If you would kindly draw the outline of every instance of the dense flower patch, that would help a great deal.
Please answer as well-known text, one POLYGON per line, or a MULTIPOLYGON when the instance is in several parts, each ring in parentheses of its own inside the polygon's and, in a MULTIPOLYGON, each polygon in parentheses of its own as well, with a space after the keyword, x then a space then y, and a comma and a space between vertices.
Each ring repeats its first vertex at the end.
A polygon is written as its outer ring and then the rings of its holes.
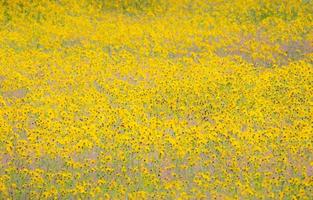
POLYGON ((233 1, 217 0, 104 0, 3 0, 0 4, 0 199, 238 199, 312 199, 313 189, 313 87, 313 0, 237 0, 233 1))

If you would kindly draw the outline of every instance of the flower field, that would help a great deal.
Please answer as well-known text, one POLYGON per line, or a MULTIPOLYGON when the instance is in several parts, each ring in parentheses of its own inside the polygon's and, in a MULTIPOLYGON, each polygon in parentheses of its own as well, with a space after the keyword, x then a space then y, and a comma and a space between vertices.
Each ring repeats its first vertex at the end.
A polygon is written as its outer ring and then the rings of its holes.
POLYGON ((124 199, 128 200, 153 199, 207 200, 214 199, 313 199, 313 0, 102 0, 0 0, 0 199, 124 199))

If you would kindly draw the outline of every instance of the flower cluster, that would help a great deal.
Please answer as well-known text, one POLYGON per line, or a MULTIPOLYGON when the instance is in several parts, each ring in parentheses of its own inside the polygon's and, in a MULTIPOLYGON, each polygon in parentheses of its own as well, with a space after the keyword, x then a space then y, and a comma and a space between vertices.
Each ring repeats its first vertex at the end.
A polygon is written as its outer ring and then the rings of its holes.
POLYGON ((312 199, 313 189, 313 87, 313 1, 303 0, 236 0, 232 1, 212 0, 107 0, 5 0, 0 2, 0 199, 224 199, 312 199))

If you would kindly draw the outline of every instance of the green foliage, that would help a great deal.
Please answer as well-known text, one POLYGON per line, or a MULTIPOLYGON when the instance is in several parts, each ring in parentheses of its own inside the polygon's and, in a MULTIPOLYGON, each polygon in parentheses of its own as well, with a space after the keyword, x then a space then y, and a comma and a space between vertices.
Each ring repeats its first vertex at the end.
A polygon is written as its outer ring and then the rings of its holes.
POLYGON ((128 14, 145 13, 143 12, 151 11, 155 13, 155 11, 165 11, 167 8, 168 4, 166 1, 162 0, 95 0, 93 3, 99 4, 96 6, 100 7, 104 11, 117 11, 128 14))

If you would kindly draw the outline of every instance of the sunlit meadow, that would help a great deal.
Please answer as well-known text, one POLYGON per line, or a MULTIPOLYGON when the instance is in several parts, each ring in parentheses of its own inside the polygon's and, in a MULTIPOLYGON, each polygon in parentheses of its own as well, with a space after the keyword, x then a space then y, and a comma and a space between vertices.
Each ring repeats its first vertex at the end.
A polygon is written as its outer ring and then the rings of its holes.
POLYGON ((133 200, 150 199, 163 200, 251 199, 313 199, 313 4, 313 0, 0 0, 0 199, 127 199, 133 200))

